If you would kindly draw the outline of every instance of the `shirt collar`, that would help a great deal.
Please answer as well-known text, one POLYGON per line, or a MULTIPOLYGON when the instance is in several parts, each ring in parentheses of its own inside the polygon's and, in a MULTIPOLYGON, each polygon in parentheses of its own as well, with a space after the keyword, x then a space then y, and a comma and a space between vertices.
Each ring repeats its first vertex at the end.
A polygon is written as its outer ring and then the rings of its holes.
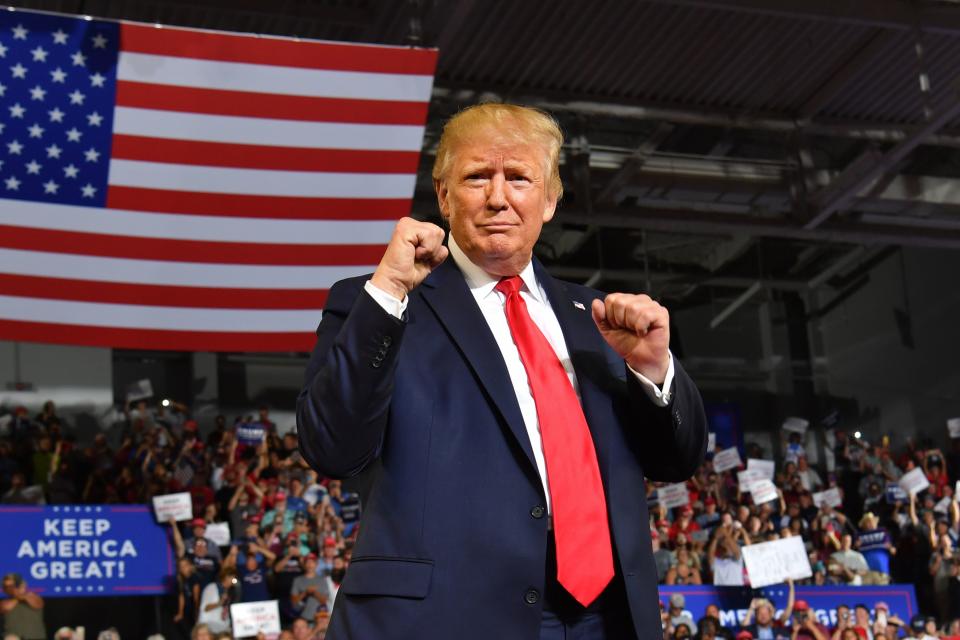
MULTIPOLYGON (((448 248, 452 258, 463 274, 470 290, 478 300, 484 299, 493 292, 501 277, 486 273, 482 268, 471 261, 457 244, 451 232, 448 239, 448 248)), ((518 275, 522 280, 528 294, 538 301, 543 303, 543 297, 539 287, 531 260, 518 275)))

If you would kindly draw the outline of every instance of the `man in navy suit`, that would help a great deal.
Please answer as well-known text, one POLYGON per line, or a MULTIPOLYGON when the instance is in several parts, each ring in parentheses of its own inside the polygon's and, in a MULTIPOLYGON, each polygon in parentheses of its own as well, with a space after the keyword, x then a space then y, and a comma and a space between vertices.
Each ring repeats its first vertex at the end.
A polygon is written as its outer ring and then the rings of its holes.
POLYGON ((450 229, 447 245, 440 226, 401 219, 373 276, 340 281, 331 289, 297 409, 302 454, 321 475, 347 478, 373 465, 374 479, 356 547, 333 613, 327 638, 365 640, 428 638, 464 640, 582 638, 592 640, 659 637, 661 627, 644 479, 680 482, 690 476, 704 457, 707 428, 698 390, 669 351, 669 313, 646 295, 601 292, 553 279, 531 253, 544 223, 551 220, 562 191, 558 167, 562 135, 553 119, 539 111, 511 105, 485 104, 462 111, 445 126, 433 173, 440 210, 450 229))

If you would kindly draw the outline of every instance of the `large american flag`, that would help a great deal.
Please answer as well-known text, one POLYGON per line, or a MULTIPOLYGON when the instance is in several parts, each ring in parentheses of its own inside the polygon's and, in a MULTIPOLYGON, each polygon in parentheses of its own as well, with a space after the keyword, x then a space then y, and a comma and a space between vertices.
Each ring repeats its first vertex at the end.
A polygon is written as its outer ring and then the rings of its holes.
POLYGON ((13 10, 0 14, 0 339, 151 349, 266 351, 310 350, 328 287, 341 278, 370 272, 378 262, 396 220, 410 210, 437 54, 432 50, 303 41, 78 18, 13 10))

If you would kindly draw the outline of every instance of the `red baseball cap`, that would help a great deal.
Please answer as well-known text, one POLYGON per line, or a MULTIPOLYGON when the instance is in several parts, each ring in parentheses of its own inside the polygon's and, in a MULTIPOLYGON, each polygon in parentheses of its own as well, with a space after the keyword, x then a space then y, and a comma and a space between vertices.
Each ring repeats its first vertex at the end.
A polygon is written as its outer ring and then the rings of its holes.
POLYGON ((735 635, 735 640, 754 640, 752 635, 750 631, 746 630, 741 630, 743 631, 738 632, 736 636, 735 635))
POLYGON ((312 560, 316 561, 317 559, 317 555, 313 553, 310 553, 305 556, 306 561, 307 560, 312 560))
POLYGON ((693 513, 693 509, 691 505, 688 504, 681 507, 680 511, 681 515, 689 515, 693 513))
POLYGON ((202 518, 197 518, 191 521, 191 527, 195 527, 193 528, 200 527, 206 527, 206 521, 202 518))
POLYGON ((806 600, 797 600, 794 605, 794 611, 809 611, 810 607, 806 600))

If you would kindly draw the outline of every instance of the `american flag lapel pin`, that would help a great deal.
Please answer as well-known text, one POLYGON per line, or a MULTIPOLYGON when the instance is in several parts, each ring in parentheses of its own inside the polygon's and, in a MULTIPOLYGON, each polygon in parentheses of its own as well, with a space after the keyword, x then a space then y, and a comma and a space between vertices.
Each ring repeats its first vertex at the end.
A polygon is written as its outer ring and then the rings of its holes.
POLYGON ((573 301, 573 305, 578 309, 582 310, 586 310, 584 304, 578 301, 573 301))

